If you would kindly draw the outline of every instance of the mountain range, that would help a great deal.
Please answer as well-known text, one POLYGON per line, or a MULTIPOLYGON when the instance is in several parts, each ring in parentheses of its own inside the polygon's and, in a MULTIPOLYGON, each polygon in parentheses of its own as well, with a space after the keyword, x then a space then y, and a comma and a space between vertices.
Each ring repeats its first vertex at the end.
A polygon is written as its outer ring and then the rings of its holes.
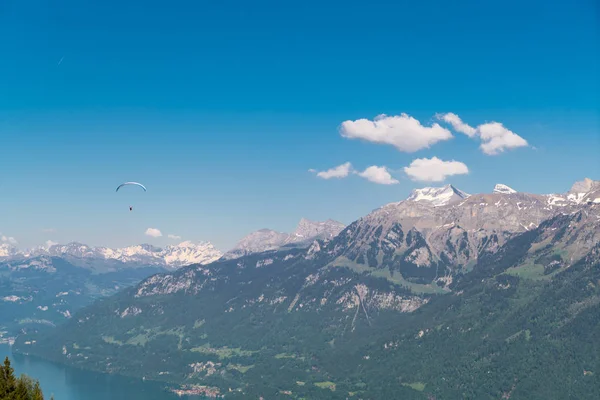
POLYGON ((206 263, 214 261, 221 257, 222 253, 209 242, 192 243, 188 240, 177 245, 169 245, 163 249, 147 244, 114 249, 103 247, 93 247, 77 242, 72 242, 65 245, 55 244, 48 247, 42 247, 23 251, 6 243, 0 246, 0 260, 20 260, 44 256, 67 258, 78 265, 87 266, 91 260, 110 261, 114 262, 106 264, 114 269, 116 265, 130 265, 159 266, 169 269, 174 269, 181 266, 196 263, 206 263))
POLYGON ((302 218, 293 233, 283 233, 268 229, 262 229, 251 233, 239 241, 236 246, 224 254, 209 242, 194 243, 190 241, 185 241, 175 245, 171 245, 161 248, 148 244, 144 244, 120 248, 94 247, 78 242, 71 242, 64 245, 58 244, 26 250, 20 250, 15 246, 8 243, 0 243, 0 261, 14 260, 19 261, 44 256, 66 258, 75 265, 92 268, 114 270, 119 267, 144 266, 158 266, 172 270, 182 266, 193 264, 205 264, 221 259, 230 259, 257 252, 277 249, 283 247, 308 247, 313 240, 322 239, 330 239, 337 235, 345 226, 341 223, 331 220, 320 222, 302 218))
POLYGON ((85 307, 55 329, 28 329, 17 338, 14 350, 83 368, 157 380, 180 386, 180 393, 207 388, 228 398, 402 399, 495 399, 600 398, 600 343, 595 339, 600 333, 600 182, 589 179, 575 183, 568 193, 543 195, 518 192, 498 184, 490 194, 468 194, 450 185, 415 190, 406 200, 386 205, 344 227, 338 235, 312 240, 308 247, 275 246, 271 249, 160 273, 85 307))

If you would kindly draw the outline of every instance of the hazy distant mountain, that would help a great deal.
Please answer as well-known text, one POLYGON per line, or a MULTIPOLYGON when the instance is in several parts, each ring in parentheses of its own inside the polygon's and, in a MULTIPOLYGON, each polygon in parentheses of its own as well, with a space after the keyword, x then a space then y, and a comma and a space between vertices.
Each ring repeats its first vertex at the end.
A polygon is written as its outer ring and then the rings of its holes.
POLYGON ((113 270, 120 267, 145 266, 159 266, 168 269, 174 269, 186 265, 198 263, 202 264, 214 261, 221 257, 222 253, 209 242, 192 243, 188 240, 177 245, 169 245, 164 248, 160 248, 147 244, 113 249, 105 247, 93 247, 77 242, 73 242, 63 245, 53 245, 48 248, 38 248, 27 251, 21 251, 14 247, 5 244, 0 247, 0 259, 25 259, 45 255, 66 258, 72 263, 79 266, 102 270, 113 270))
POLYGON ((315 239, 330 239, 336 236, 345 227, 342 223, 332 220, 323 221, 323 222, 312 221, 302 218, 293 233, 284 233, 278 232, 268 229, 262 229, 251 233, 240 240, 233 249, 227 252, 222 259, 231 259, 254 253, 278 249, 285 246, 290 247, 308 247, 315 239))

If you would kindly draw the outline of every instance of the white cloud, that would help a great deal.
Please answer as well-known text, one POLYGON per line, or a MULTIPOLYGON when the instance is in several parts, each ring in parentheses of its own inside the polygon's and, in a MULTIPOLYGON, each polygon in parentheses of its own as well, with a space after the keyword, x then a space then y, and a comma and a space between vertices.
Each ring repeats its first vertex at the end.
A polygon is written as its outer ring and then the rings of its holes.
POLYGON ((423 126, 418 120, 404 113, 398 116, 388 116, 384 114, 377 116, 374 120, 360 119, 353 121, 349 120, 342 122, 340 129, 340 136, 351 139, 360 139, 376 143, 393 145, 399 150, 403 152, 414 152, 426 148, 440 141, 451 139, 453 136, 449 130, 435 123, 430 127, 423 126))
POLYGON ((528 142, 518 135, 506 128, 501 123, 495 122, 491 122, 479 126, 478 129, 483 142, 480 147, 485 154, 491 155, 495 155, 509 149, 528 146, 528 142))
POLYGON ((52 228, 46 228, 42 229, 42 232, 47 233, 55 233, 56 231, 56 229, 52 228))
POLYGON ((453 128, 457 131, 465 134, 470 137, 474 137, 477 133, 476 129, 465 123, 461 120, 459 116, 453 113, 447 113, 445 114, 437 114, 436 117, 452 125, 453 128))
POLYGON ((2 242, 7 243, 11 245, 16 245, 18 244, 17 240, 13 237, 10 237, 2 235, 1 238, 2 242))
POLYGON ((338 166, 325 171, 318 172, 314 169, 308 170, 311 172, 317 172, 317 176, 323 179, 340 178, 344 178, 348 176, 352 171, 352 167, 350 161, 345 163, 338 166))
POLYGON ((58 243, 51 240, 48 240, 45 242, 46 248, 50 249, 49 248, 51 247, 58 244, 58 243))
POLYGON ((172 234, 169 234, 168 237, 170 239, 177 240, 181 239, 181 236, 176 235, 172 234))
POLYGON ((378 166, 370 166, 362 172, 357 172, 358 175, 372 182, 379 184, 389 185, 393 184, 397 184, 400 182, 393 178, 385 166, 380 167, 378 166))
POLYGON ((417 181, 438 182, 444 181, 447 177, 455 175, 466 174, 469 172, 467 167, 464 163, 457 161, 444 161, 436 157, 429 159, 425 158, 413 160, 409 166, 404 168, 405 173, 413 180, 417 181))
POLYGON ((157 238, 155 237, 161 237, 162 235, 161 231, 155 228, 149 228, 145 231, 145 235, 157 238))
POLYGON ((501 123, 495 122, 485 123, 474 128, 462 121, 456 114, 450 113, 444 114, 436 114, 437 118, 451 124, 456 131, 463 133, 472 138, 478 135, 483 143, 479 146, 483 152, 488 155, 496 155, 507 150, 515 148, 528 146, 528 142, 523 138, 506 128, 501 123))
POLYGON ((308 170, 311 172, 317 173, 317 176, 323 179, 330 179, 335 178, 339 179, 348 177, 351 174, 355 174, 368 180, 375 183, 388 185, 400 183, 399 181, 393 178, 385 166, 380 167, 378 166, 371 166, 367 168, 362 172, 354 170, 350 162, 345 163, 327 170, 319 172, 313 169, 308 170))

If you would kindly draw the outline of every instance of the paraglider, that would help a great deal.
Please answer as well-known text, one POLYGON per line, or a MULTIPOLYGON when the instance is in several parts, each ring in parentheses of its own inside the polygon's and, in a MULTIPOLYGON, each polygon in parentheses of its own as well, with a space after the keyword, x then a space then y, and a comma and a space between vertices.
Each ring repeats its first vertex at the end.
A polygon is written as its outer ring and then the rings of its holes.
MULTIPOLYGON (((140 183, 136 182, 126 182, 124 183, 123 183, 116 188, 116 192, 118 192, 121 187, 129 185, 137 186, 141 187, 144 191, 145 192, 147 191, 145 186, 140 183)), ((129 206, 129 210, 131 211, 133 210, 133 206, 129 206)))
POLYGON ((145 191, 147 191, 145 187, 145 186, 140 183, 136 182, 126 182, 124 183, 123 183, 117 187, 116 191, 119 191, 120 188, 127 185, 136 185, 140 187, 145 191))

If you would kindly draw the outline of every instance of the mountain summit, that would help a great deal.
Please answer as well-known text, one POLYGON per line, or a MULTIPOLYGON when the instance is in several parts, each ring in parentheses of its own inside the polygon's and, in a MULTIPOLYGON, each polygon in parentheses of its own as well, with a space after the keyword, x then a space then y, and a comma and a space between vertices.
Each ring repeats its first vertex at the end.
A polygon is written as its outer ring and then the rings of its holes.
POLYGON ((422 202, 428 202, 437 207, 459 202, 470 196, 469 194, 456 188, 453 185, 449 184, 439 188, 429 187, 420 189, 416 189, 412 191, 410 196, 406 199, 409 201, 422 202))
POLYGON ((586 178, 582 181, 578 181, 573 184, 569 193, 588 193, 592 191, 600 190, 600 181, 595 181, 589 178, 586 178))
POLYGON ((263 229, 250 233, 239 241, 234 248, 227 252, 223 257, 225 259, 232 259, 253 253, 257 253, 277 249, 284 246, 291 247, 307 247, 316 239, 330 239, 334 237, 345 228, 344 224, 330 219, 326 221, 311 221, 303 217, 292 234, 279 232, 269 229, 263 229))
POLYGON ((506 185, 502 184, 496 184, 493 190, 493 193, 498 194, 513 194, 518 192, 506 185))
POLYGON ((570 201, 578 203, 588 202, 591 203, 600 203, 600 181, 596 181, 586 177, 583 181, 579 181, 574 183, 570 190, 567 194, 567 197, 570 201))
POLYGON ((345 226, 341 223, 330 219, 322 222, 309 220, 304 218, 302 218, 293 233, 293 236, 302 240, 313 239, 318 236, 322 236, 324 238, 331 238, 338 234, 345 226))

